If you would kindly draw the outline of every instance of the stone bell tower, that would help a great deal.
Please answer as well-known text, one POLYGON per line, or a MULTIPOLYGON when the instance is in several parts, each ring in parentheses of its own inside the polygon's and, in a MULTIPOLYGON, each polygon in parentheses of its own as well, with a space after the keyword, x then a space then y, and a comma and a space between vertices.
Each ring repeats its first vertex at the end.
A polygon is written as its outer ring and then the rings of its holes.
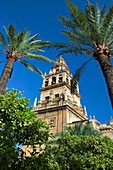
POLYGON ((60 59, 57 60, 55 65, 50 69, 49 74, 45 75, 45 79, 44 77, 42 88, 40 90, 41 93, 40 98, 37 105, 36 106, 36 101, 35 99, 34 109, 38 114, 37 113, 37 117, 44 120, 49 124, 51 133, 55 134, 57 133, 61 133, 64 129, 67 126, 74 123, 75 122, 84 121, 88 120, 87 115, 86 109, 82 109, 82 107, 80 101, 81 96, 80 96, 78 87, 77 93, 72 95, 70 91, 71 85, 72 76, 68 67, 65 61, 61 56, 60 59))

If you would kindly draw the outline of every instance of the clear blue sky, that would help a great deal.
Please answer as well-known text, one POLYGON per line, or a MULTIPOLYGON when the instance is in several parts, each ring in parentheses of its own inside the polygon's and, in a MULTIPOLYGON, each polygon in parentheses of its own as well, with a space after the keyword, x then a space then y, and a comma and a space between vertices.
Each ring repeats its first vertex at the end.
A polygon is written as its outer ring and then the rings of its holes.
MULTIPOLYGON (((10 23, 15 24, 18 31, 22 29, 27 27, 31 31, 32 35, 37 33, 41 34, 40 35, 39 39, 46 40, 53 42, 64 42, 67 40, 61 32, 63 29, 62 23, 58 19, 58 15, 65 16, 69 17, 69 12, 67 8, 65 0, 1 0, 0 3, 1 8, 0 11, 0 31, 3 31, 2 26, 6 26, 10 23)), ((82 97, 82 105, 86 105, 88 113, 88 115, 95 115, 99 121, 104 123, 108 123, 111 116, 113 117, 113 111, 109 99, 104 79, 101 72, 98 63, 95 61, 91 61, 93 62, 89 63, 81 78, 80 85, 80 93, 82 97)), ((34 97, 40 97, 39 88, 41 88, 42 82, 42 78, 35 73, 31 72, 25 68, 20 64, 16 61, 12 77, 8 84, 8 88, 15 88, 21 90, 26 97, 30 99, 30 103, 33 104, 34 97)), ((80 56, 76 57, 68 55, 63 56, 67 63, 72 73, 85 61, 86 61, 88 57, 80 56)), ((40 68, 43 72, 48 72, 52 65, 53 64, 42 62, 38 62, 30 61, 36 66, 40 68)), ((52 49, 45 51, 44 55, 50 58, 55 60, 58 52, 52 49)), ((112 3, 113 5, 113 0, 91 0, 91 2, 98 2, 101 6, 105 4, 108 8, 112 3)), ((84 10, 86 2, 85 0, 71 0, 71 2, 75 2, 82 10, 84 10)), ((4 65, 2 64, 0 67, 0 73, 2 70, 4 65)), ((3 59, 3 55, 1 53, 1 60, 3 59)))

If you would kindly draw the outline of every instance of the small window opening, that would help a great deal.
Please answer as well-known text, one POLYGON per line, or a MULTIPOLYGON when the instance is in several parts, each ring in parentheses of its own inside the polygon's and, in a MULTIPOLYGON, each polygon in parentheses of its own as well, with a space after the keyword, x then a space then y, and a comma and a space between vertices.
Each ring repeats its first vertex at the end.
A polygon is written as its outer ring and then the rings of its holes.
POLYGON ((56 69, 56 73, 60 72, 59 71, 59 69, 56 69))
POLYGON ((55 98, 59 98, 59 94, 55 94, 55 98))
POLYGON ((69 80, 67 76, 66 79, 66 83, 69 84, 69 80))
POLYGON ((59 82, 60 84, 63 80, 63 78, 61 77, 59 77, 59 82))
POLYGON ((51 84, 54 85, 52 84, 56 84, 56 77, 53 77, 52 80, 51 84))
POLYGON ((45 81, 45 86, 48 86, 48 81, 45 81))
POLYGON ((45 99, 48 103, 50 98, 49 96, 46 96, 45 99))

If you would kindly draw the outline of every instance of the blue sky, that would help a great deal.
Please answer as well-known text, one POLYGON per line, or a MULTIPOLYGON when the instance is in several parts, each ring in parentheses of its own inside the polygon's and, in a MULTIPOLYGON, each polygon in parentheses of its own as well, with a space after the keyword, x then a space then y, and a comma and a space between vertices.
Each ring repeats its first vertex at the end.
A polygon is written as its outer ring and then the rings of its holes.
MULTIPOLYGON (((0 12, 0 31, 4 32, 2 26, 6 26, 10 23, 15 24, 18 31, 22 29, 27 27, 31 31, 31 35, 38 33, 40 34, 39 39, 46 40, 53 42, 63 42, 68 41, 61 32, 64 28, 62 24, 58 19, 59 15, 69 17, 69 12, 67 8, 65 0, 5 0, 0 2, 1 7, 0 12)), ((107 90, 105 82, 98 64, 96 61, 91 61, 88 65, 81 78, 80 85, 80 93, 82 97, 81 102, 83 106, 86 105, 88 113, 88 115, 95 115, 98 120, 103 123, 108 123, 111 116, 113 117, 113 110, 112 110, 107 90)), ((41 88, 42 82, 42 78, 35 73, 29 71, 22 65, 16 62, 14 68, 13 74, 11 79, 10 79, 8 84, 8 88, 15 88, 19 90, 24 91, 23 93, 26 97, 30 99, 30 104, 33 104, 34 97, 40 97, 39 88, 41 88)), ((62 57, 66 60, 66 61, 72 73, 73 74, 76 69, 85 61, 89 58, 82 56, 76 56, 66 55, 62 57)), ((46 71, 47 73, 52 66, 52 64, 38 61, 31 61, 35 66, 39 68, 44 72, 46 71)), ((51 50, 47 50, 42 54, 48 57, 55 60, 58 52, 52 48, 51 50)), ((100 6, 105 5, 108 7, 113 4, 113 0, 93 0, 90 2, 98 2, 100 6)), ((70 0, 78 5, 83 11, 85 8, 86 0, 70 0)), ((1 73, 4 65, 3 63, 0 67, 0 73, 1 73)), ((5 57, 1 54, 1 60, 5 57)))

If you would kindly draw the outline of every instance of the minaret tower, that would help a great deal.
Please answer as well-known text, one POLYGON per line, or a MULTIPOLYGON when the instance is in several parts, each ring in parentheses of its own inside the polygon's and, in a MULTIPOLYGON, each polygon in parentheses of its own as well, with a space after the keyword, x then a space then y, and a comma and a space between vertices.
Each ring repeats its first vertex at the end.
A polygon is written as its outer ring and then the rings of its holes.
POLYGON ((88 120, 87 116, 82 108, 80 101, 81 96, 80 96, 79 92, 79 88, 78 86, 78 91, 77 93, 72 95, 70 90, 71 86, 71 84, 72 76, 68 67, 65 61, 61 56, 60 59, 57 60, 55 65, 50 69, 49 74, 45 75, 43 82, 42 88, 40 89, 41 95, 40 94, 40 99, 37 106, 36 105, 36 101, 35 103, 34 110, 38 113, 37 117, 42 119, 46 121, 49 125, 51 130, 51 133, 55 134, 56 133, 61 133, 64 129, 67 126, 71 125, 75 122, 88 120))

